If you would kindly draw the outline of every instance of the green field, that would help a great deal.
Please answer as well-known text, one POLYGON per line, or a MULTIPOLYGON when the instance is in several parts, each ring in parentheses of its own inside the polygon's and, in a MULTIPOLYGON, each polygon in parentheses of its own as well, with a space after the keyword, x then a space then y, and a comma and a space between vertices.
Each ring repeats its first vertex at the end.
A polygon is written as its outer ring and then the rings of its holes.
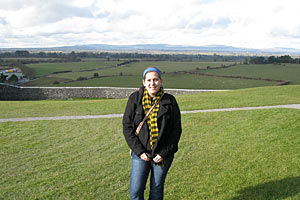
POLYGON ((259 78, 270 78, 280 80, 287 80, 291 82, 291 84, 300 84, 300 80, 299 76, 300 72, 300 65, 298 64, 283 64, 279 65, 271 64, 262 64, 258 65, 251 64, 247 65, 238 65, 230 68, 214 70, 209 70, 208 73, 213 74, 226 75, 245 76, 259 78))
MULTIPOLYGON (((276 85, 275 82, 269 82, 261 80, 248 80, 228 78, 216 77, 201 76, 197 75, 180 73, 178 74, 167 74, 163 76, 165 80, 163 84, 165 88, 186 89, 232 89, 247 88, 263 86, 272 86, 276 85)), ((122 76, 116 76, 99 78, 73 82, 67 83, 63 83, 56 85, 62 87, 69 86, 74 87, 79 86, 80 87, 88 86, 92 86, 97 87, 97 86, 120 87, 131 87, 135 88, 142 85, 142 76, 122 76)))
POLYGON ((203 70, 203 69, 219 67, 223 65, 228 66, 235 63, 229 62, 134 62, 126 65, 116 66, 122 61, 116 62, 99 61, 95 62, 90 61, 86 62, 62 63, 48 63, 30 64, 29 67, 35 70, 35 75, 39 78, 25 84, 29 86, 52 86, 56 83, 54 86, 98 86, 125 87, 139 87, 141 84, 141 75, 144 69, 149 66, 156 66, 160 68, 163 73, 164 82, 164 86, 168 88, 203 89, 236 89, 278 85, 278 82, 264 80, 267 79, 288 81, 292 84, 300 84, 300 80, 297 75, 300 74, 300 64, 269 64, 245 65, 237 64, 233 67, 217 69, 203 70), (182 71, 190 72, 194 72, 207 74, 212 76, 185 73, 182 71), (52 74, 61 71, 72 71, 67 73, 62 73, 52 74), (94 78, 95 73, 99 74, 99 78, 94 78), (229 76, 239 76, 242 78, 227 77, 229 76), (246 79, 241 77, 247 77, 253 79, 246 79), (78 80, 84 78, 88 80, 78 80), (83 71, 92 69, 92 71, 83 71))
MULTIPOLYGON (((166 181, 165 192, 165 199, 191 199, 232 200, 253 199, 257 200, 274 199, 300 199, 300 122, 300 110, 288 109, 269 109, 265 110, 238 111, 190 114, 182 115, 183 131, 179 146, 179 151, 176 155, 166 181)), ((0 123, 0 199, 129 199, 130 158, 128 154, 128 149, 122 134, 122 118, 103 119, 13 122, 0 123)), ((181 110, 257 106, 285 104, 300 104, 300 86, 282 86, 280 87, 266 87, 220 92, 205 93, 176 96, 181 110)), ((0 107, 3 113, 0 118, 76 115, 123 113, 125 108, 126 99, 116 100, 89 100, 81 99, 69 101, 0 101, 0 107)))
MULTIPOLYGON (((118 67, 114 67, 107 69, 101 70, 103 75, 112 75, 117 74, 118 76, 121 71, 126 75, 140 75, 146 67, 151 66, 156 66, 160 68, 162 72, 172 72, 186 70, 195 70, 197 67, 202 68, 206 68, 207 66, 216 67, 221 66, 219 65, 223 64, 227 62, 134 62, 129 64, 118 67)), ((47 63, 29 64, 28 66, 36 70, 36 76, 47 75, 54 72, 60 71, 71 70, 76 71, 90 69, 104 68, 105 67, 113 66, 118 63, 122 63, 122 61, 116 62, 118 61, 108 62, 101 62, 82 62, 60 63, 47 63)), ((233 63, 228 62, 229 65, 233 63)))
POLYGON ((76 71, 92 69, 102 68, 114 65, 115 64, 119 62, 69 62, 65 63, 63 62, 61 63, 44 63, 32 64, 28 64, 28 68, 29 67, 35 70, 35 76, 43 76, 48 75, 54 72, 67 71, 76 71))

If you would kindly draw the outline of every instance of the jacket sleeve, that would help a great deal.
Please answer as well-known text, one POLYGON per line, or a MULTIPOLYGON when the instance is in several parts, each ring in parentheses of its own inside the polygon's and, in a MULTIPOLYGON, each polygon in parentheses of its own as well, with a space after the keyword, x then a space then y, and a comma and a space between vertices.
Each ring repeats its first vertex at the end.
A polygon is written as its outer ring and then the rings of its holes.
POLYGON ((132 149, 135 154, 139 156, 140 155, 145 152, 145 149, 141 143, 138 137, 135 133, 136 127, 137 127, 134 123, 134 119, 136 108, 137 107, 134 100, 134 95, 131 95, 128 100, 124 115, 123 116, 123 133, 126 141, 130 149, 132 149))
POLYGON ((182 131, 181 120, 181 115, 180 110, 175 98, 173 97, 171 100, 172 103, 171 108, 171 119, 170 132, 165 144, 158 153, 160 155, 163 157, 165 157, 169 155, 170 154, 176 153, 178 150, 178 145, 181 135, 182 131))

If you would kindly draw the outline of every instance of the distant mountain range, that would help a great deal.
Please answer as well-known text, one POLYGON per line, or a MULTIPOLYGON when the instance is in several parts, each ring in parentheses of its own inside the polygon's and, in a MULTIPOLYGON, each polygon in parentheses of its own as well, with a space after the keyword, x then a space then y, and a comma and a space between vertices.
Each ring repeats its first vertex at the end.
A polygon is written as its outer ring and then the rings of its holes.
POLYGON ((300 55, 300 49, 288 48, 279 48, 261 49, 241 48, 229 46, 219 45, 197 46, 172 45, 164 44, 148 44, 126 45, 119 45, 97 44, 89 44, 87 45, 63 46, 59 47, 39 48, 0 48, 0 50, 35 50, 44 51, 48 50, 57 51, 82 51, 93 50, 98 51, 102 50, 131 51, 161 51, 190 52, 215 53, 219 53, 242 54, 246 54, 257 55, 261 54, 274 55, 286 54, 293 55, 300 55))

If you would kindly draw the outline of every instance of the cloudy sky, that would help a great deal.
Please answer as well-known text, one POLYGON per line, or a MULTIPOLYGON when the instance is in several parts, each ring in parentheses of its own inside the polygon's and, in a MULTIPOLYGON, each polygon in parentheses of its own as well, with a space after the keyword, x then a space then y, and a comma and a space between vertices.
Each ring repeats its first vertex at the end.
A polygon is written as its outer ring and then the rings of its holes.
POLYGON ((300 0, 294 0, 47 0, 0 0, 0 48, 9 47, 47 47, 86 44, 152 44, 161 43, 165 44, 198 46, 203 45, 226 45, 238 47, 257 48, 270 48, 277 47, 296 48, 300 49, 300 0))

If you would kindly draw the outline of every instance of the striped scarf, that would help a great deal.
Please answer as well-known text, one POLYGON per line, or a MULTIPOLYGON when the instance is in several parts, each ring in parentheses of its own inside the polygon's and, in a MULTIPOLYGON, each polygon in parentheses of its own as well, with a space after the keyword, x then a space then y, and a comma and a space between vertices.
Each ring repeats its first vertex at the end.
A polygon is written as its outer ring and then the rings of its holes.
MULTIPOLYGON (((154 109, 153 107, 153 109, 149 116, 147 120, 147 122, 150 132, 150 146, 152 150, 153 148, 153 147, 158 137, 158 131, 159 133, 157 122, 157 114, 159 110, 159 102, 154 109)), ((147 113, 152 106, 156 103, 163 93, 164 92, 162 86, 160 90, 155 97, 151 98, 146 89, 145 87, 144 92, 144 93, 142 101, 143 109, 144 109, 144 113, 147 114, 147 113)))

